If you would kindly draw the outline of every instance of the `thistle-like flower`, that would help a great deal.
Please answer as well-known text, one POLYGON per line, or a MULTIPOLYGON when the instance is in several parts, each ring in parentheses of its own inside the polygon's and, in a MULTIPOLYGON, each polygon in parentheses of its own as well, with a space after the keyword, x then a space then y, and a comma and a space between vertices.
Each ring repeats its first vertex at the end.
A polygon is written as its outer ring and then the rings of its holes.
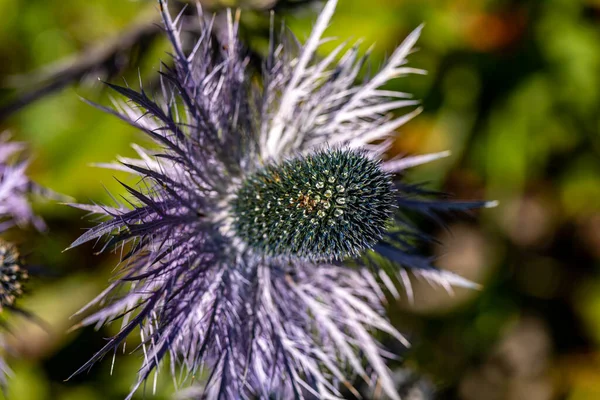
POLYGON ((481 202, 446 202, 436 193, 402 181, 399 171, 442 157, 444 153, 383 161, 395 130, 420 112, 419 107, 398 118, 389 114, 393 110, 418 106, 407 94, 381 89, 390 79, 423 71, 404 66, 421 30, 411 33, 377 74, 361 83, 357 79, 368 57, 342 44, 322 60, 315 55, 337 3, 331 0, 325 6, 304 46, 292 40, 277 44, 274 35, 262 71, 253 71, 238 37, 238 18, 229 13, 226 34, 214 35, 213 22, 207 18, 200 39, 187 54, 178 33, 179 17, 172 21, 164 0, 159 0, 164 24, 173 48, 174 67, 164 67, 162 74, 162 100, 154 100, 143 91, 109 85, 130 102, 115 102, 116 110, 99 107, 120 117, 152 138, 160 148, 154 153, 136 146, 140 159, 123 159, 113 167, 130 171, 142 178, 136 187, 123 185, 132 197, 125 206, 74 205, 107 218, 75 241, 71 247, 106 236, 110 237, 104 249, 114 246, 125 251, 116 280, 88 306, 102 306, 81 324, 102 324, 120 317, 124 321, 120 332, 77 372, 83 371, 122 343, 139 326, 144 359, 134 391, 156 369, 166 355, 188 375, 204 377, 203 395, 211 399, 266 398, 338 398, 342 384, 354 392, 351 382, 355 375, 382 387, 393 400, 399 398, 384 359, 386 352, 372 334, 380 330, 408 344, 384 316, 384 287, 397 296, 397 285, 404 285, 409 296, 411 273, 444 286, 473 284, 449 272, 440 271, 416 251, 420 241, 430 240, 407 219, 412 212, 435 218, 448 210, 465 210, 486 205, 481 202))
MULTIPOLYGON (((5 133, 0 136, 0 234, 14 226, 23 227, 29 223, 39 230, 45 229, 45 225, 42 219, 33 213, 28 197, 33 193, 52 195, 52 193, 32 182, 26 174, 26 169, 29 161, 16 161, 15 158, 25 147, 23 143, 9 141, 9 135, 5 133)), ((0 314, 10 310, 26 316, 31 315, 15 305, 15 301, 23 292, 23 284, 28 278, 28 272, 23 266, 23 261, 17 246, 0 238, 0 314)), ((5 390, 6 378, 10 373, 10 369, 2 358, 0 358, 0 389, 5 390)), ((0 335, 0 347, 8 350, 4 344, 3 339, 0 335)), ((0 325, 5 329, 6 325, 4 320, 0 325)))
MULTIPOLYGON (((54 196, 49 190, 43 188, 30 180, 26 173, 28 161, 16 161, 15 158, 25 147, 22 142, 10 142, 8 133, 0 134, 0 234, 14 226, 23 227, 29 223, 39 230, 45 229, 44 221, 38 216, 33 213, 29 200, 29 196, 34 193, 54 196)), ((14 308, 14 302, 22 293, 22 283, 28 279, 28 273, 23 267, 23 262, 17 246, 0 238, 0 313, 6 308, 14 308)))

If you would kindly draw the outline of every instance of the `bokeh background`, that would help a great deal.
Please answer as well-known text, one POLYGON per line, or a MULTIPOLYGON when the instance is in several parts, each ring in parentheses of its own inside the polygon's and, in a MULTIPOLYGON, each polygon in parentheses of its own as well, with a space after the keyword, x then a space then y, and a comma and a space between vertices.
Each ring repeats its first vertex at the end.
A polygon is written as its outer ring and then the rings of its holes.
MULTIPOLYGON (((416 281, 414 305, 404 299, 390 303, 391 319, 414 343, 409 351, 382 337, 401 358, 393 364, 403 391, 409 395, 434 393, 435 398, 484 399, 600 399, 600 2, 593 0, 341 0, 328 34, 343 39, 363 39, 362 50, 375 43, 371 62, 376 69, 411 30, 426 22, 419 51, 410 57, 411 65, 428 70, 428 75, 408 77, 390 83, 388 88, 411 92, 423 102, 426 112, 399 130, 394 153, 417 154, 451 149, 452 156, 410 172, 408 180, 425 181, 462 199, 497 199, 499 207, 449 220, 449 229, 423 225, 441 240, 441 245, 429 249, 439 257, 438 264, 484 285, 481 291, 457 290, 452 294, 416 281)), ((93 163, 112 161, 117 155, 133 155, 130 143, 148 143, 138 132, 81 101, 81 97, 109 105, 110 94, 98 79, 139 87, 139 79, 150 92, 155 87, 160 60, 169 63, 168 46, 158 26, 157 6, 153 0, 0 0, 0 131, 9 130, 16 139, 28 142, 33 161, 29 171, 37 182, 82 202, 110 202, 107 192, 123 193, 114 177, 130 182, 128 176, 94 167, 93 163)), ((14 373, 7 398, 21 400, 79 400, 121 399, 127 394, 141 359, 138 353, 128 354, 136 347, 135 338, 112 360, 108 357, 88 372, 65 381, 119 326, 68 330, 78 322, 70 316, 103 289, 118 258, 113 254, 96 255, 92 244, 62 252, 92 222, 79 211, 55 203, 39 202, 35 205, 50 227, 45 235, 30 231, 11 232, 9 239, 19 244, 35 272, 19 305, 44 318, 46 329, 21 317, 7 316, 13 330, 5 337, 13 352, 7 356, 14 373)), ((204 7, 220 12, 223 6, 242 7, 243 36, 258 61, 267 43, 269 9, 275 9, 300 39, 305 39, 322 3, 302 0, 204 0, 204 7)), ((167 370, 158 375, 156 395, 152 394, 152 382, 134 398, 169 399, 175 391, 167 370)), ((185 28, 192 37, 196 28, 191 6, 185 28)), ((170 0, 174 11, 184 3, 170 0)), ((335 44, 323 45, 323 54, 335 44)))

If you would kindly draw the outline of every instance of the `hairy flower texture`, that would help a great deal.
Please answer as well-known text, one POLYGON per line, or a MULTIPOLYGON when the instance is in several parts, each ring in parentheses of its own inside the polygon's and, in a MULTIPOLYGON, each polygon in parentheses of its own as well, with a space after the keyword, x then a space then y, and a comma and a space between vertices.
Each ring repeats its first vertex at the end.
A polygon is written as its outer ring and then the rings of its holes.
POLYGON ((483 202, 447 202, 439 194, 401 181, 399 171, 443 157, 444 153, 383 161, 396 129, 419 113, 419 108, 397 118, 390 111, 418 105, 407 94, 381 89, 390 79, 423 71, 404 66, 421 30, 411 33, 377 74, 362 82, 357 79, 368 58, 342 44, 323 59, 315 55, 337 3, 328 1, 305 44, 290 39, 277 44, 274 35, 262 71, 254 71, 238 39, 238 18, 229 13, 225 33, 215 34, 211 20, 205 17, 200 39, 187 54, 183 49, 176 20, 172 20, 163 1, 159 1, 167 34, 173 46, 174 67, 162 67, 162 100, 154 100, 143 91, 109 85, 130 101, 115 101, 116 110, 99 107, 122 118, 152 138, 160 148, 156 153, 135 146, 140 159, 120 159, 121 164, 108 166, 132 172, 141 179, 136 187, 124 185, 132 198, 119 206, 74 205, 106 218, 75 241, 71 247, 106 236, 110 239, 103 249, 114 247, 124 252, 116 280, 87 307, 100 307, 81 324, 102 324, 121 318, 122 328, 78 373, 90 367, 104 355, 115 351, 133 331, 140 327, 144 359, 134 392, 169 354, 172 372, 182 366, 183 376, 202 376, 204 399, 265 398, 341 398, 340 386, 355 391, 350 382, 358 375, 370 385, 378 384, 392 400, 399 398, 384 359, 387 353, 372 335, 380 330, 409 345, 384 316, 385 289, 395 296, 400 285, 411 295, 411 277, 421 277, 447 288, 451 285, 474 286, 457 275, 439 270, 416 251, 420 242, 431 240, 411 223, 408 216, 419 214, 436 219, 444 212, 486 206, 483 202))

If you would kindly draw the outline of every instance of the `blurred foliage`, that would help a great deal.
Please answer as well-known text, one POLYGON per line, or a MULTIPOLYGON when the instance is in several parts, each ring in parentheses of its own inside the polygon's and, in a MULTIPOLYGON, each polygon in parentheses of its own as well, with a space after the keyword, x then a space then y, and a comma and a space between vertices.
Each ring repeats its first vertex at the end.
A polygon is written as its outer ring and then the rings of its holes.
MULTIPOLYGON (((499 199, 500 206, 471 218, 453 218, 448 232, 433 226, 428 227, 443 243, 432 250, 439 254, 439 264, 483 284, 481 292, 458 291, 452 295, 421 281, 415 284, 415 303, 404 300, 390 305, 391 318, 415 344, 408 351, 389 341, 389 347, 403 356, 398 365, 410 368, 434 384, 439 398, 486 399, 600 399, 600 3, 594 0, 342 0, 328 34, 361 41, 363 51, 374 43, 372 68, 377 68, 409 32, 424 21, 426 25, 418 52, 411 56, 411 65, 429 70, 427 77, 415 76, 390 83, 390 88, 412 92, 425 103, 425 113, 401 129, 393 151, 402 155, 452 149, 452 157, 411 171, 410 180, 426 181, 461 198, 499 199)), ((128 180, 127 176, 90 165, 133 153, 128 144, 147 141, 127 126, 81 101, 81 97, 109 105, 110 95, 97 78, 155 86, 159 60, 169 62, 167 42, 151 30, 132 45, 120 47, 122 35, 137 26, 154 26, 157 14, 154 0, 0 0, 0 109, 9 110, 61 71, 67 71, 88 52, 112 42, 115 48, 98 67, 74 74, 70 83, 45 90, 36 101, 4 114, 0 130, 9 129, 17 139, 28 141, 35 157, 30 173, 39 183, 81 201, 110 202, 107 192, 123 193, 113 176, 128 180)), ((64 380, 100 347, 115 328, 68 330, 77 320, 68 317, 98 293, 105 284, 117 260, 115 255, 93 255, 92 246, 61 252, 91 223, 79 212, 57 204, 38 205, 50 227, 48 234, 12 233, 33 265, 40 265, 22 305, 44 318, 51 327, 49 332, 18 317, 8 340, 13 347, 10 399, 122 399, 127 393, 141 358, 127 353, 136 347, 133 339, 114 361, 106 359, 87 374, 64 380)), ((223 5, 243 7, 244 36, 258 57, 264 51, 268 33, 269 9, 275 7, 300 39, 306 38, 320 5, 316 0, 209 0, 205 7, 218 12, 223 5)), ((158 377, 156 396, 151 395, 153 382, 135 398, 169 399, 175 387, 165 370, 158 377)), ((336 44, 325 43, 323 53, 336 44)))

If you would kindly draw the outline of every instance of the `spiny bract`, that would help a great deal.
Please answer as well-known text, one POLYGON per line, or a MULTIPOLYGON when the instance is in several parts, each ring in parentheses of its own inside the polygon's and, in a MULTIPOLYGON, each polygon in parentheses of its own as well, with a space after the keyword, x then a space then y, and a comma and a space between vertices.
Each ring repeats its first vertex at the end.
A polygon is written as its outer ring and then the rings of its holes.
POLYGON ((55 197, 55 194, 31 181, 27 175, 26 170, 29 164, 28 160, 19 161, 19 155, 25 147, 24 143, 10 141, 10 136, 8 132, 0 133, 0 233, 16 225, 22 227, 28 224, 32 225, 39 230, 44 230, 45 226, 44 221, 38 216, 33 213, 29 198, 30 194, 39 194, 49 197, 55 197))
POLYGON ((232 205, 236 233, 250 246, 269 255, 292 255, 317 260, 342 259, 349 256, 356 256, 379 241, 392 217, 395 204, 394 191, 390 175, 380 169, 379 162, 370 160, 366 155, 354 150, 330 149, 268 166, 247 177, 238 191, 232 205))

